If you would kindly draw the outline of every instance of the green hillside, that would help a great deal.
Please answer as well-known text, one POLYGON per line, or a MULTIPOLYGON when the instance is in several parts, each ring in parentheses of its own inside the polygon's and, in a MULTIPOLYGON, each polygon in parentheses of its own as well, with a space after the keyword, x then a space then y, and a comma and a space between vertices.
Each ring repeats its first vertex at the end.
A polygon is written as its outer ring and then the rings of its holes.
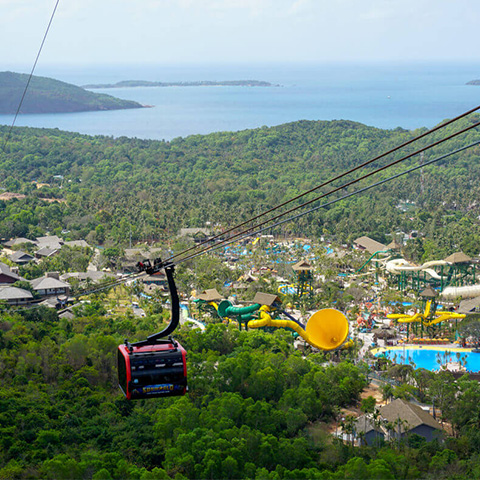
MULTIPOLYGON (((127 245, 131 231, 132 241, 148 241, 170 239, 183 227, 202 227, 206 222, 233 225, 294 196, 419 134, 401 129, 383 130, 348 121, 301 121, 276 127, 181 138, 166 142, 125 138, 93 137, 55 130, 15 128, 4 155, 0 155, 0 182, 5 191, 26 194, 27 198, 4 203, 5 208, 0 209, 0 237, 30 236, 45 230, 69 229, 73 238, 86 238, 89 234, 91 242, 127 245), (67 203, 44 205, 37 198, 47 195, 64 198, 67 203), (52 188, 37 190, 32 181, 50 183, 52 188), (64 177, 62 189, 57 178, 58 174, 64 177)), ((283 226, 281 232, 318 237, 328 233, 345 242, 366 234, 384 243, 393 232, 418 230, 423 234, 415 243, 416 256, 443 255, 460 248, 470 255, 478 254, 480 235, 478 199, 480 195, 479 146, 424 169, 422 183, 420 171, 283 226), (398 205, 402 200, 415 204, 407 213, 398 205)), ((478 133, 471 131, 426 153, 424 162, 476 140, 478 133)), ((418 143, 415 148, 420 148, 468 125, 474 119, 465 119, 455 127, 451 126, 418 143)), ((410 147, 368 167, 365 172, 414 150, 410 147)), ((374 177, 368 184, 408 168, 403 164, 374 177)), ((7 127, 0 127, 0 142, 7 131, 7 127)), ((405 163, 411 166, 419 162, 417 157, 405 163)))
MULTIPOLYGON (((449 479, 480 478, 480 383, 465 376, 457 379, 447 370, 436 374, 410 365, 384 366, 395 383, 381 387, 382 398, 417 398, 434 406, 451 433, 443 442, 427 442, 414 432, 398 440, 407 423, 384 424, 384 428, 398 429, 400 435, 357 448, 352 445, 357 430, 351 412, 371 412, 376 400, 363 394, 372 366, 358 360, 354 349, 328 353, 296 350, 290 332, 241 331, 234 325, 224 325, 212 316, 204 332, 182 325, 174 336, 188 350, 189 395, 180 398, 125 401, 116 385, 116 347, 126 339, 137 341, 164 328, 169 308, 164 298, 143 297, 146 317, 135 316, 132 309, 117 309, 124 295, 131 302, 139 292, 136 283, 110 292, 97 291, 61 319, 56 310, 38 305, 31 309, 0 307, 0 479, 136 479, 141 480, 232 479, 300 480, 379 479, 449 479), (331 434, 342 430, 349 435, 342 440, 331 434)), ((233 225, 400 144, 420 133, 403 130, 382 130, 347 121, 324 122, 302 121, 276 127, 180 138, 170 142, 91 136, 48 129, 14 128, 3 152, 3 144, 10 127, 0 125, 0 193, 18 194, 0 201, 0 237, 34 237, 49 232, 103 246, 102 257, 115 258, 128 243, 158 240, 165 249, 178 248, 174 243, 179 228, 214 224, 233 225)), ((332 238, 344 242, 364 233, 382 242, 392 232, 417 230, 421 234, 404 249, 414 258, 441 258, 459 249, 472 256, 480 252, 480 148, 476 147, 437 164, 421 171, 283 226, 283 232, 332 238)), ((179 291, 185 294, 202 282, 209 287, 225 284, 219 258, 203 257, 191 270, 180 264, 176 272, 179 291)), ((427 153, 423 162, 479 139, 478 132, 472 131, 427 153)), ((69 248, 55 257, 55 267, 45 271, 67 271, 86 256, 69 248)), ((349 295, 336 282, 325 282, 322 295, 329 301, 349 295)), ((474 119, 466 119, 414 147, 418 149, 468 125, 474 119)), ((408 167, 404 164, 379 176, 383 179, 408 167)), ((320 271, 337 279, 337 266, 320 271)), ((251 263, 260 265, 263 257, 254 251, 251 263)), ((411 146, 396 158, 414 150, 411 146)))
MULTIPOLYGON (((21 109, 21 113, 63 113, 89 111, 143 108, 139 103, 132 101, 119 99, 112 96, 90 92, 78 86, 45 77, 34 76, 31 81, 21 109)), ((0 114, 15 114, 28 81, 29 75, 11 72, 0 72, 0 114)))

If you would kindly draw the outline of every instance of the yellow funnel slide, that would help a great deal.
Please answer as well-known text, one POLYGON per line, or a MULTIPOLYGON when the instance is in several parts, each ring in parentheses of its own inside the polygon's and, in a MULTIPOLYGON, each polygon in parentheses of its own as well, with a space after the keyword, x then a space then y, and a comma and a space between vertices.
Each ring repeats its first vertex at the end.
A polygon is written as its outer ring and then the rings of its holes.
POLYGON ((322 350, 333 350, 341 346, 345 341, 348 335, 349 331, 348 321, 343 313, 334 309, 324 309, 317 312, 309 319, 305 330, 298 324, 291 320, 280 320, 272 319, 268 313, 269 309, 267 306, 262 306, 259 312, 260 316, 260 320, 252 320, 248 322, 248 328, 259 328, 267 326, 271 326, 281 328, 291 328, 296 332, 308 343, 313 346, 322 350))
POLYGON ((348 321, 343 313, 335 309, 327 308, 316 312, 308 321, 306 327, 306 333, 309 338, 309 343, 323 350, 332 350, 337 348, 343 344, 348 336, 349 330, 348 321))

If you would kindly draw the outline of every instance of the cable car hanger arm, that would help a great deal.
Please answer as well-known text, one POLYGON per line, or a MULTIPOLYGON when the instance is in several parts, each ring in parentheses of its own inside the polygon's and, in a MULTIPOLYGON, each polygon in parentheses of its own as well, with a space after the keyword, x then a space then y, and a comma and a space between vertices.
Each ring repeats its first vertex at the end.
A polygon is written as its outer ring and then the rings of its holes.
POLYGON ((178 293, 174 279, 174 264, 170 262, 164 264, 160 258, 158 258, 153 261, 153 265, 150 260, 146 260, 137 264, 139 271, 144 271, 150 275, 158 272, 163 268, 166 274, 171 301, 171 319, 169 325, 162 331, 149 336, 144 340, 131 344, 131 346, 140 346, 151 345, 161 343, 176 343, 170 336, 175 330, 178 327, 180 318, 180 309, 178 293), (166 341, 162 341, 161 339, 168 336, 170 338, 166 341))

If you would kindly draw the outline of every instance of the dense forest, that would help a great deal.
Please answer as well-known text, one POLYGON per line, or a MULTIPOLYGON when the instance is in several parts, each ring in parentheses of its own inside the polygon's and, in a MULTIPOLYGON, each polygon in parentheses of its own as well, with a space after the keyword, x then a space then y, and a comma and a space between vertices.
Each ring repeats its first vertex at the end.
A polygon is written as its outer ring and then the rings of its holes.
MULTIPOLYGON (((334 354, 339 361, 331 364, 332 354, 295 351, 290 332, 240 331, 232 325, 209 323, 204 332, 184 326, 174 336, 188 350, 189 394, 181 398, 126 402, 117 387, 115 359, 117 345, 126 339, 137 341, 163 328, 168 312, 158 305, 139 318, 130 310, 120 313, 107 312, 108 292, 101 292, 73 308, 73 318, 60 318, 55 310, 37 306, 30 309, 0 307, 0 479, 206 479, 341 479, 478 478, 480 474, 480 384, 465 377, 456 381, 448 371, 437 375, 410 365, 387 367, 399 386, 384 389, 384 399, 394 397, 434 402, 452 429, 445 442, 426 442, 419 435, 370 447, 356 447, 331 435, 332 428, 352 428, 352 418, 339 415, 343 408, 367 408, 360 395, 368 381, 369 367, 356 359, 354 349, 334 354)), ((0 237, 23 236, 33 238, 48 232, 105 246, 102 255, 127 245, 131 236, 133 241, 165 241, 176 235, 181 227, 231 225, 295 195, 420 133, 403 130, 382 130, 347 121, 325 122, 301 122, 269 128, 175 139, 170 142, 87 136, 55 130, 15 128, 0 157, 0 180, 3 191, 18 194, 0 201, 0 237)), ((364 233, 383 242, 399 230, 421 232, 406 248, 412 258, 435 258, 459 248, 472 255, 478 254, 480 153, 478 146, 442 163, 286 225, 281 233, 332 237, 346 242, 364 233)), ((45 264, 47 269, 61 269, 68 260, 85 268, 90 258, 87 251, 72 247, 45 264)), ((476 140, 477 132, 471 132, 425 155, 425 161, 476 140)), ((216 259, 197 263, 203 288, 210 286, 216 259)), ((187 292, 186 271, 179 267, 177 274, 179 287, 187 292)), ((0 126, 0 140, 3 145, 9 128, 0 126)), ((402 166, 381 174, 382 179, 407 167, 402 166)), ((23 267, 22 274, 36 276, 30 267, 23 267)))
MULTIPOLYGON (((214 478, 303 479, 477 478, 480 473, 478 424, 480 390, 478 382, 463 379, 458 383, 446 372, 437 378, 422 370, 415 372, 408 366, 396 370, 399 380, 413 374, 425 395, 432 395, 457 430, 456 438, 448 438, 446 444, 427 442, 413 434, 406 443, 357 448, 332 438, 324 428, 327 423, 340 425, 339 408, 357 404, 366 382, 366 367, 353 365, 348 359, 334 366, 324 366, 325 354, 310 354, 306 358, 292 348, 292 336, 286 332, 242 332, 222 324, 210 324, 206 331, 182 329, 176 337, 189 351, 188 361, 190 392, 185 398, 125 401, 116 386, 115 357, 116 346, 126 338, 139 339, 161 327, 162 317, 158 314, 134 320, 132 316, 106 317, 98 300, 77 311, 74 320, 59 319, 55 311, 45 308, 3 313, 0 325, 0 478, 89 479, 210 479, 214 478)), ((415 389, 405 384, 392 393, 405 397, 415 389)))
MULTIPOLYGON (((0 158, 0 183, 6 191, 24 194, 26 198, 2 202, 0 212, 0 236, 34 236, 48 230, 52 232, 69 231, 72 238, 88 238, 93 244, 126 245, 131 231, 133 241, 153 241, 169 238, 183 228, 218 224, 224 227, 234 224, 296 195, 417 135, 423 131, 383 130, 348 121, 301 121, 276 127, 181 138, 168 142, 84 135, 44 129, 16 128, 0 158), (43 197, 58 198, 60 203, 45 203, 43 197), (38 190, 38 183, 47 183, 38 190)), ((478 253, 480 205, 478 201, 480 185, 479 147, 477 146, 426 168, 283 226, 279 233, 316 236, 331 235, 344 242, 365 234, 385 243, 397 232, 420 231, 420 236, 408 246, 413 259, 426 259, 461 249, 471 255, 478 253), (407 199, 410 206, 407 212, 399 206, 407 199)), ((346 181, 437 140, 475 121, 474 116, 446 128, 348 177, 346 181)), ((426 152, 424 162, 476 140, 479 134, 473 130, 426 152)), ((419 162, 418 157, 373 177, 370 182, 378 181, 419 162)), ((6 135, 8 127, 0 127, 0 139, 6 135)))
MULTIPOLYGON (((72 112, 142 108, 140 104, 134 101, 119 99, 109 95, 93 93, 82 88, 68 83, 45 77, 33 76, 23 102, 20 113, 63 113, 72 112)), ((18 107, 30 75, 11 72, 0 72, 0 114, 15 114, 18 107)))

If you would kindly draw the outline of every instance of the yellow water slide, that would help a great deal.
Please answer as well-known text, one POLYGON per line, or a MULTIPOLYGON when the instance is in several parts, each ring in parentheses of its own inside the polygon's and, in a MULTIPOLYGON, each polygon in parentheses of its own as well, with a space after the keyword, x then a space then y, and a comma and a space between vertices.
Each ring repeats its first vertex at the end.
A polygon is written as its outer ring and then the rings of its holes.
POLYGON ((305 330, 297 323, 291 320, 286 320, 272 319, 269 313, 271 310, 266 304, 259 309, 260 320, 251 320, 247 323, 249 328, 259 328, 269 326, 283 328, 290 328, 296 332, 309 344, 319 349, 328 351, 338 348, 344 343, 347 338, 349 331, 348 321, 343 313, 335 309, 330 308, 321 310, 312 315, 308 321, 305 330))
POLYGON ((426 305, 425 312, 418 312, 413 315, 401 314, 388 314, 386 318, 392 319, 396 319, 400 323, 407 323, 418 322, 422 321, 426 319, 430 313, 432 300, 429 300, 426 305))
POLYGON ((427 326, 436 325, 434 324, 440 323, 447 320, 458 319, 462 319, 466 317, 466 315, 464 314, 460 314, 452 312, 444 312, 440 314, 440 315, 429 322, 425 322, 424 325, 427 326))
POLYGON ((427 302, 426 307, 424 312, 415 313, 414 315, 398 314, 388 314, 386 318, 395 319, 400 323, 423 322, 424 326, 431 326, 442 322, 447 320, 456 319, 462 319, 467 316, 464 314, 459 314, 454 312, 450 312, 446 311, 441 313, 430 321, 426 321, 430 314, 432 301, 431 300, 427 302))

